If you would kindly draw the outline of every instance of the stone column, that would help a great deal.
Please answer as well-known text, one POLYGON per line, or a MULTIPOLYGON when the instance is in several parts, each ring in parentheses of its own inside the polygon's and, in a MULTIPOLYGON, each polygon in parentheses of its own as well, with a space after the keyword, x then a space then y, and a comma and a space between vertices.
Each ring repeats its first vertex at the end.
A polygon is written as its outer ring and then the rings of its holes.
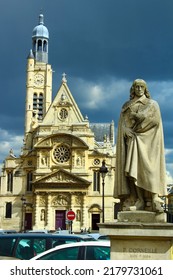
POLYGON ((37 193, 35 193, 35 207, 34 220, 34 224, 33 228, 37 229, 38 228, 39 220, 39 194, 37 193))
POLYGON ((47 229, 51 229, 51 193, 48 193, 47 196, 47 206, 46 221, 46 225, 47 229))
POLYGON ((88 220, 87 216, 88 214, 88 210, 87 212, 88 209, 86 205, 86 193, 83 193, 83 197, 82 210, 82 227, 88 229, 88 220))

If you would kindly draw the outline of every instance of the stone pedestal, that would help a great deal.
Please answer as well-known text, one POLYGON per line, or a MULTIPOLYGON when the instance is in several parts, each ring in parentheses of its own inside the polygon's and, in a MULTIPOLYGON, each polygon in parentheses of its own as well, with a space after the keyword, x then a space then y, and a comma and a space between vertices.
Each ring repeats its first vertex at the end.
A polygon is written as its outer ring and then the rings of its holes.
POLYGON ((118 221, 110 223, 98 224, 99 228, 99 232, 102 234, 106 234, 110 237, 111 245, 111 260, 173 260, 173 224, 167 223, 166 220, 166 213, 158 213, 142 211, 126 211, 124 212, 120 212, 118 216, 118 221))

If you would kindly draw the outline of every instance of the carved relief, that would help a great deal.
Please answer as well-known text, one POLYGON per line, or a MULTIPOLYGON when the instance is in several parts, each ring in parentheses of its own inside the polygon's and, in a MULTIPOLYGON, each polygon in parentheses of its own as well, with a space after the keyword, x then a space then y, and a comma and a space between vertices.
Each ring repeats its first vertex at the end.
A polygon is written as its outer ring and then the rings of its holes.
POLYGON ((61 108, 61 110, 59 112, 58 116, 61 121, 65 121, 66 120, 68 116, 68 112, 66 108, 61 108))
POLYGON ((76 181, 75 179, 70 176, 67 176, 69 175, 62 173, 64 172, 58 172, 57 174, 49 178, 47 178, 45 182, 64 182, 68 183, 70 182, 75 183, 76 181))
POLYGON ((41 206, 42 207, 46 205, 46 200, 45 196, 40 196, 39 201, 39 206, 41 206))
POLYGON ((45 183, 49 184, 50 183, 58 183, 63 184, 63 183, 67 185, 70 184, 90 184, 90 182, 83 179, 79 177, 75 176, 70 173, 66 171, 59 170, 59 171, 54 172, 48 176, 44 176, 42 179, 41 176, 35 181, 34 180, 34 184, 39 184, 39 186, 45 188, 45 183))
POLYGON ((81 205, 82 203, 82 197, 79 195, 75 197, 75 201, 76 205, 81 205))
POLYGON ((52 201, 52 206, 66 206, 70 204, 70 198, 66 195, 57 195, 52 201))
POLYGON ((76 152, 76 155, 73 150, 74 155, 73 153, 72 162, 72 166, 76 168, 80 168, 85 166, 85 156, 83 152, 76 152))

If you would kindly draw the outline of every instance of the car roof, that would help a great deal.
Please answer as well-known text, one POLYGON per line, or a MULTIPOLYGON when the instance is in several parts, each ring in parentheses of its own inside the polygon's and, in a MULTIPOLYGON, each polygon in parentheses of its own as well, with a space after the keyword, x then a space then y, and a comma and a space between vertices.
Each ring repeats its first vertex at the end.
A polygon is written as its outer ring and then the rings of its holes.
POLYGON ((88 236, 89 235, 71 234, 61 234, 47 233, 49 234, 41 233, 35 233, 31 232, 33 233, 26 233, 4 234, 0 235, 0 238, 15 238, 19 237, 22 238, 20 237, 27 238, 28 237, 32 238, 36 237, 36 238, 40 237, 45 238, 52 238, 50 237, 61 239, 66 238, 75 239, 77 238, 85 240, 85 239, 89 239, 94 240, 93 238, 88 236))
POLYGON ((0 229, 0 234, 8 234, 17 233, 17 231, 15 230, 8 230, 0 229))
POLYGON ((110 241, 100 241, 94 240, 96 241, 87 241, 83 242, 71 243, 60 245, 57 246, 48 250, 47 250, 32 258, 31 259, 31 260, 38 259, 42 256, 47 255, 45 254, 49 253, 59 250, 67 248, 75 247, 88 246, 95 246, 97 245, 101 247, 101 246, 104 247, 110 247, 110 241))
POLYGON ((88 234, 57 234, 59 233, 55 234, 57 233, 52 233, 53 236, 56 236, 54 235, 59 236, 64 236, 68 237, 69 236, 73 236, 83 239, 90 239, 91 238, 94 242, 94 238, 92 236, 88 236, 88 234))
POLYGON ((101 240, 102 236, 104 238, 108 238, 108 235, 104 234, 96 233, 89 233, 88 236, 90 236, 96 239, 97 241, 100 237, 101 240))
POLYGON ((28 230, 27 233, 48 233, 48 230, 28 230))

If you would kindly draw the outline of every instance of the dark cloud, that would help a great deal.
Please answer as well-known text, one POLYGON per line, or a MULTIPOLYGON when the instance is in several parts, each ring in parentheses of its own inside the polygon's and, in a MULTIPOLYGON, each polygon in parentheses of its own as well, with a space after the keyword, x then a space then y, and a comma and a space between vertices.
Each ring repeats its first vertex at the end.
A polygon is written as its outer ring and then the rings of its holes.
MULTIPOLYGON (((59 87, 62 73, 66 71, 69 87, 84 116, 88 115, 90 122, 107 122, 113 120, 117 124, 122 104, 126 101, 129 95, 129 89, 132 81, 138 77, 145 79, 151 86, 152 96, 160 103, 165 133, 165 145, 167 149, 172 149, 172 128, 173 80, 173 36, 172 32, 173 20, 173 1, 167 0, 121 0, 50 0, 25 0, 1 1, 0 19, 1 33, 0 58, 1 64, 1 95, 0 128, 22 136, 24 124, 26 69, 27 57, 32 45, 32 30, 38 23, 38 16, 42 9, 46 26, 49 30, 50 35, 49 50, 49 62, 52 66, 54 71, 53 90, 53 97, 59 87), (162 93, 158 86, 162 84, 162 93), (95 101, 97 95, 99 106, 95 101)), ((173 155, 169 153, 169 162, 173 161, 173 155)))
MULTIPOLYGON (((76 9, 69 7, 65 17, 63 13, 56 20, 57 24, 57 28, 53 35, 54 39, 60 33, 59 40, 55 39, 55 50, 57 50, 57 65, 67 67, 73 75, 80 73, 80 75, 90 79, 94 79, 98 77, 107 74, 133 79, 137 74, 143 76, 148 79, 161 79, 167 79, 171 77, 170 69, 173 65, 170 59, 172 52, 171 46, 173 45, 172 34, 169 30, 173 23, 173 19, 171 9, 173 6, 167 1, 163 6, 162 1, 138 1, 130 1, 99 1, 87 2, 80 1, 79 7, 79 11, 85 11, 85 13, 76 13, 76 9), (64 62, 64 55, 67 59, 64 62)), ((54 20, 49 23, 51 26, 54 20)))

